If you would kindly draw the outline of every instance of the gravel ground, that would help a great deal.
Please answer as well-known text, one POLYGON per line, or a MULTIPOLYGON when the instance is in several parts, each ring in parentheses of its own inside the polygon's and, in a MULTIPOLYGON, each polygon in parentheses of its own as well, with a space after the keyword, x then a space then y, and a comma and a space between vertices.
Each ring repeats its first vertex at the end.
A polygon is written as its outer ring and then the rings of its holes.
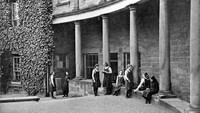
POLYGON ((92 95, 90 96, 74 98, 64 98, 60 96, 59 96, 55 99, 47 98, 43 98, 38 102, 33 101, 29 102, 22 102, 2 103, 0 105, 0 113, 172 113, 166 109, 149 104, 144 104, 144 100, 135 98, 127 99, 122 96, 104 96, 104 95, 96 97, 92 95))

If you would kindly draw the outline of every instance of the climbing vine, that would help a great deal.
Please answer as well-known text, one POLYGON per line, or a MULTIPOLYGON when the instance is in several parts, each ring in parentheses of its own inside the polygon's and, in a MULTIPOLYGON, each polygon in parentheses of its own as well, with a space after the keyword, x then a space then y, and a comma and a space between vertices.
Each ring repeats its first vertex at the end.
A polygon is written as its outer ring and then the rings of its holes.
POLYGON ((1 3, 2 8, 0 11, 0 47, 2 51, 8 50, 11 51, 18 51, 18 52, 21 57, 20 70, 21 68, 21 81, 23 88, 27 91, 29 95, 36 95, 40 90, 43 86, 43 82, 46 74, 46 64, 49 46, 50 48, 53 44, 53 40, 52 37, 53 32, 51 26, 51 21, 52 5, 51 0, 16 0, 19 5, 19 12, 18 10, 19 18, 19 26, 12 26, 10 17, 11 13, 11 4, 5 1, 1 3))

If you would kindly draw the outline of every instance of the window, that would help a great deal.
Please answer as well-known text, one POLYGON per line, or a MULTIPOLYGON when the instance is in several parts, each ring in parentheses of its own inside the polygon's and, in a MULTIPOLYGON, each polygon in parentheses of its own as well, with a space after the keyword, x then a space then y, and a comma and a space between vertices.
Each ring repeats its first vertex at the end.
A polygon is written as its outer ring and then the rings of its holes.
POLYGON ((21 79, 20 74, 20 60, 21 60, 19 56, 14 56, 13 59, 13 81, 18 82, 20 82, 21 79))
POLYGON ((68 55, 64 54, 59 54, 55 56, 56 60, 56 67, 59 68, 67 68, 68 70, 69 66, 69 62, 68 55))
POLYGON ((84 57, 84 64, 85 78, 87 79, 91 79, 92 77, 92 71, 96 63, 97 65, 98 61, 98 54, 96 53, 92 54, 85 54, 84 57))
POLYGON ((11 2, 11 6, 12 18, 12 26, 19 26, 19 6, 16 0, 12 0, 11 2))
MULTIPOLYGON (((126 53, 124 53, 124 69, 126 69, 126 67, 129 63, 130 65, 130 53, 128 52, 126 53)), ((138 66, 139 70, 141 70, 141 54, 142 53, 138 52, 138 66)), ((140 72, 141 71, 139 71, 139 72, 140 72)))
POLYGON ((124 70, 125 70, 127 65, 130 64, 130 53, 126 52, 128 53, 124 53, 124 70))

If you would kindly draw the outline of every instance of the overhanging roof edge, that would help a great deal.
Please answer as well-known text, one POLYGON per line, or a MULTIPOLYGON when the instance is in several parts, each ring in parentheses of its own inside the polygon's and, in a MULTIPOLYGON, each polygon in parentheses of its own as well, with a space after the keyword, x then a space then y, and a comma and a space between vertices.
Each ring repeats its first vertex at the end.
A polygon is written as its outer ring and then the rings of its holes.
POLYGON ((58 17, 53 19, 53 24, 67 23, 70 22, 81 20, 92 18, 97 17, 101 15, 102 15, 114 12, 122 9, 132 4, 134 4, 142 1, 144 0, 123 0, 125 1, 118 2, 114 4, 101 8, 95 10, 82 13, 73 15, 71 15, 64 17, 58 17))

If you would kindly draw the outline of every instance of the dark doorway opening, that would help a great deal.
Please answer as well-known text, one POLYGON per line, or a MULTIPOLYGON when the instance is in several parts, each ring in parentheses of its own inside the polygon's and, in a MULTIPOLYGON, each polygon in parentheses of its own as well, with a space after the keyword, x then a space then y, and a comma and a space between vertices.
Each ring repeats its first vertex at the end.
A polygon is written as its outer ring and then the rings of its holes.
POLYGON ((112 69, 112 73, 113 71, 112 76, 112 82, 114 82, 115 84, 118 73, 118 53, 110 53, 110 65, 112 69))

